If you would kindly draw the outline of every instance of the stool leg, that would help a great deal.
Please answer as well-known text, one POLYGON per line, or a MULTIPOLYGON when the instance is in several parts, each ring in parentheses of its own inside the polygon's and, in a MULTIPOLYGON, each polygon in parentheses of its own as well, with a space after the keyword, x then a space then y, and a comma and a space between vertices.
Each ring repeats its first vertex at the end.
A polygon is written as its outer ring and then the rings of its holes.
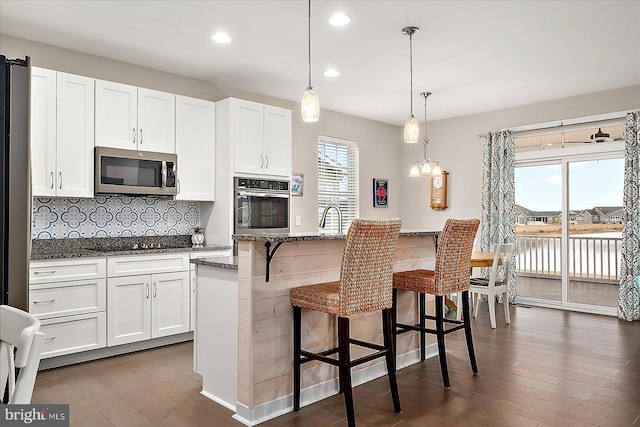
POLYGON ((478 370, 475 355, 472 336, 471 326, 469 314, 470 307, 469 300, 469 291, 464 291, 462 294, 464 322, 464 327, 466 339, 470 361, 472 368, 473 374, 478 374, 478 370))
MULTIPOLYGON (((438 347, 439 353, 439 358, 441 367, 441 371, 445 388, 449 389, 450 387, 446 357, 444 325, 444 312, 443 305, 444 296, 435 296, 436 325, 438 347)), ((469 319, 468 316, 464 318, 469 319)), ((465 322, 469 322, 466 319, 465 322)))
POLYGON ((338 330, 339 352, 339 371, 343 388, 348 424, 349 427, 356 427, 352 388, 350 364, 349 322, 349 318, 338 317, 338 330))
POLYGON ((301 308, 293 305, 293 324, 294 346, 294 370, 293 374, 294 388, 294 411, 299 411, 300 407, 300 398, 301 378, 300 379, 301 364, 301 308))
MULTIPOLYGON (((419 293, 419 316, 420 338, 421 356, 421 360, 423 363, 426 359, 426 336, 425 325, 426 307, 425 309, 426 303, 426 298, 424 293, 419 293)), ((442 301, 439 302, 442 303, 442 301)), ((441 309, 442 312, 442 306, 441 309)))
POLYGON ((392 307, 391 311, 392 321, 392 326, 391 333, 392 331, 393 342, 394 354, 397 354, 397 316, 397 289, 394 288, 392 291, 392 307))
POLYGON ((396 357, 395 346, 393 342, 392 321, 392 309, 382 309, 383 333, 384 345, 387 350, 386 356, 386 361, 390 386, 395 412, 400 414, 401 410, 396 375, 396 368, 395 361, 396 357))

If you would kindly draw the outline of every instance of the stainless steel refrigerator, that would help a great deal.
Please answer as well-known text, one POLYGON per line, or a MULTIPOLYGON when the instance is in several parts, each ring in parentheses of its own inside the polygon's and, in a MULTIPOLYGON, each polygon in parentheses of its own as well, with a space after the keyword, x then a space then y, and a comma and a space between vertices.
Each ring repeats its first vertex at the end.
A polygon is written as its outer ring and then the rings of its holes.
POLYGON ((28 311, 28 277, 31 243, 31 224, 32 210, 30 170, 29 134, 30 102, 30 58, 9 60, 4 55, 0 55, 0 121, 2 149, 0 153, 0 235, 1 239, 0 254, 0 271, 1 287, 0 304, 7 304, 28 311))

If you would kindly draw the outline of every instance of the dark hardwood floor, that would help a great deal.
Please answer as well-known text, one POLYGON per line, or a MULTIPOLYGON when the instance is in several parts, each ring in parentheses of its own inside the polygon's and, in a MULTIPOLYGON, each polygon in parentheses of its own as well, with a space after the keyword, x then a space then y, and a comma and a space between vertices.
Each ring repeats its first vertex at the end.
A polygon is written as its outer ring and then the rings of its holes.
MULTIPOLYGON (((443 389, 437 357, 397 371, 403 413, 394 414, 386 376, 354 388, 356 416, 359 426, 587 426, 640 426, 640 322, 627 322, 611 317, 524 306, 512 307, 512 324, 506 325, 499 309, 496 330, 490 328, 486 304, 481 305, 479 317, 472 322, 479 372, 475 377, 471 374, 463 332, 447 335, 451 390, 443 389)), ((71 425, 76 426, 154 426, 241 426, 231 418, 231 412, 200 395, 201 379, 192 370, 192 344, 185 343, 41 372, 39 372, 32 403, 69 403, 71 425)), ((262 424, 269 427, 294 426, 346 426, 342 395, 337 395, 262 424)))

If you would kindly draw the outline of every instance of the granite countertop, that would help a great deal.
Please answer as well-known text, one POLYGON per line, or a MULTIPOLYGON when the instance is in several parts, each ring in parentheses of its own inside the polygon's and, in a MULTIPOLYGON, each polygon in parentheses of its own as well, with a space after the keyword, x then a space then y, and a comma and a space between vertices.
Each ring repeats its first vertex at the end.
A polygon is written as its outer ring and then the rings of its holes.
POLYGON ((237 257, 233 256, 229 256, 225 257, 218 257, 202 258, 192 259, 190 262, 193 264, 209 266, 237 270, 238 268, 237 261, 237 257))
POLYGON ((219 250, 228 250, 232 248, 228 245, 208 244, 194 249, 190 239, 190 235, 173 235, 171 236, 110 237, 90 238, 56 239, 37 239, 32 241, 31 260, 42 260, 72 258, 99 257, 122 255, 153 254, 179 252, 210 251, 219 250))
MULTIPOLYGON (((306 241, 325 240, 338 240, 346 238, 346 234, 336 234, 312 232, 306 233, 275 233, 253 234, 235 234, 231 237, 236 241, 252 241, 275 242, 306 241)), ((429 236, 438 236, 442 231, 410 230, 401 230, 399 236, 402 237, 429 236)))

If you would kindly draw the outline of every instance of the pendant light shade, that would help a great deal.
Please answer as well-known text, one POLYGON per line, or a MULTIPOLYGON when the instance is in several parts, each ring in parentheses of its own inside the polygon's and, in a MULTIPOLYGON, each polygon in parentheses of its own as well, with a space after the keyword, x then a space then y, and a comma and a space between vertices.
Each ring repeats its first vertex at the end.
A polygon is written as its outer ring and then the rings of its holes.
POLYGON ((302 118, 304 122, 314 122, 318 121, 320 112, 320 108, 319 101, 318 97, 315 91, 309 86, 305 92, 304 92, 301 103, 301 110, 302 118))
POLYGON ((311 0, 309 0, 308 3, 308 86, 306 91, 304 92, 301 103, 301 110, 302 120, 305 122, 317 122, 319 119, 320 108, 319 99, 316 93, 313 89, 311 81, 311 4, 311 0))
POLYGON ((414 162, 411 167, 409 174, 409 177, 420 177, 421 173, 420 168, 420 163, 418 162, 414 162))
POLYGON ((407 143, 416 143, 419 138, 419 125, 417 121, 412 114, 405 123, 404 128, 404 141, 407 143))
POLYGON ((418 123, 413 114, 413 76, 412 72, 413 66, 413 59, 412 36, 420 31, 418 27, 406 27, 402 29, 403 34, 409 35, 410 45, 410 115, 404 126, 403 138, 405 143, 417 143, 419 138, 419 128, 418 123))

